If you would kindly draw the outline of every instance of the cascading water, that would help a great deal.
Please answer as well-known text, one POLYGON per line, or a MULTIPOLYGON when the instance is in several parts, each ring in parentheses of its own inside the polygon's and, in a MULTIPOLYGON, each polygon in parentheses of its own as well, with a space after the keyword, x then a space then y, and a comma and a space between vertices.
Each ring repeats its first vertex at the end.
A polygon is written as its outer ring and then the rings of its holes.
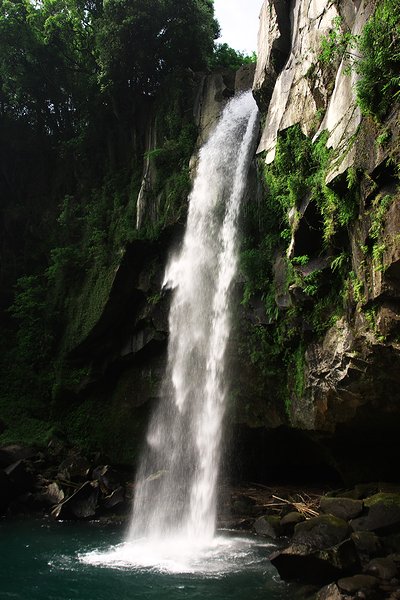
POLYGON ((248 92, 233 99, 228 103, 214 132, 200 152, 197 174, 189 201, 188 222, 181 250, 169 261, 166 271, 164 285, 174 289, 169 319, 170 334, 167 367, 160 402, 151 419, 145 448, 138 471, 132 520, 127 541, 107 552, 91 552, 80 557, 86 563, 120 567, 156 568, 162 571, 184 573, 223 572, 250 567, 259 562, 253 540, 225 536, 214 537, 216 516, 216 494, 220 458, 221 434, 227 391, 224 359, 230 328, 230 290, 237 266, 237 250, 238 218, 258 125, 258 112, 252 93, 248 92))
POLYGON ((228 103, 214 132, 200 152, 197 174, 189 201, 189 211, 186 231, 180 252, 171 259, 166 270, 164 285, 174 290, 169 319, 170 333, 167 368, 162 391, 162 400, 152 417, 147 437, 147 443, 138 473, 132 522, 129 535, 130 540, 144 537, 154 539, 188 538, 201 545, 211 539, 215 530, 216 494, 221 442, 221 432, 226 400, 225 364, 224 357, 230 329, 229 295, 237 264, 237 229, 240 204, 244 192, 257 126, 257 107, 250 91, 235 98, 228 103))

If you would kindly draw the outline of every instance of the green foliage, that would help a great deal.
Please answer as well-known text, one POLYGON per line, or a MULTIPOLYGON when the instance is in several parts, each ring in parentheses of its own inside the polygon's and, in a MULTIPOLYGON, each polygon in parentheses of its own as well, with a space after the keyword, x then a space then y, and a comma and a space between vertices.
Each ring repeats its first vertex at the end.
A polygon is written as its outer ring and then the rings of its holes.
MULTIPOLYGON (((321 39, 321 49, 318 59, 321 64, 327 65, 344 57, 348 62, 348 70, 353 69, 358 73, 359 77, 356 85, 357 101, 363 113, 382 120, 392 105, 400 96, 400 16, 397 0, 383 0, 377 3, 375 10, 358 37, 345 30, 342 19, 338 17, 333 20, 331 31, 321 39)), ((385 143, 384 135, 378 143, 385 143)))
POLYGON ((343 313, 342 289, 349 270, 349 252, 343 245, 343 229, 349 225, 357 213, 356 183, 359 175, 354 171, 348 175, 346 188, 343 194, 327 186, 325 180, 332 153, 326 147, 326 135, 322 136, 314 143, 302 133, 297 125, 279 135, 274 163, 261 167, 265 183, 264 193, 259 202, 245 208, 240 267, 244 279, 243 304, 250 305, 255 299, 264 303, 267 323, 249 326, 241 352, 247 355, 256 368, 269 382, 281 381, 279 395, 289 416, 291 396, 289 389, 295 388, 295 394, 301 397, 304 392, 304 353, 307 342, 313 337, 321 337, 343 313), (312 256, 300 255, 287 259, 288 245, 305 205, 312 208, 313 216, 312 228, 320 228, 321 245, 312 256), (312 268, 312 261, 318 257, 318 252, 332 257, 329 268, 312 268), (282 304, 277 307, 276 296, 283 298, 282 304))
POLYGON ((305 385, 305 355, 304 348, 301 343, 294 352, 292 356, 292 360, 294 367, 295 382, 294 386, 294 390, 297 397, 300 398, 303 396, 305 385))
POLYGON ((357 276, 355 272, 351 271, 349 274, 349 279, 351 286, 353 295, 355 302, 363 304, 365 303, 364 284, 357 276))
POLYGON ((383 146, 390 140, 391 136, 391 132, 389 129, 385 129, 380 135, 378 135, 375 142, 378 147, 383 146))
POLYGON ((341 60, 343 56, 350 54, 351 50, 356 44, 356 38, 349 32, 344 29, 343 19, 340 17, 336 17, 333 21, 332 28, 327 35, 322 37, 321 42, 321 49, 317 60, 323 64, 329 64, 337 60, 341 60))
POLYGON ((374 240, 378 240, 382 232, 383 227, 387 212, 393 201, 393 197, 390 195, 381 196, 383 195, 378 195, 374 200, 372 205, 371 214, 371 225, 369 230, 369 234, 370 238, 374 240))
POLYGON ((309 260, 309 256, 305 255, 301 256, 297 256, 293 257, 291 261, 293 265, 301 265, 303 266, 308 264, 309 260))
POLYGON ((175 71, 187 69, 200 70, 205 67, 213 52, 213 40, 218 34, 218 26, 213 16, 213 5, 211 0, 182 0, 178 2, 171 0, 108 0, 104 5, 104 10, 98 22, 96 43, 101 73, 102 87, 121 90, 128 94, 148 94, 153 95, 168 74, 175 71))
POLYGON ((334 258, 332 260, 330 264, 331 269, 333 273, 337 272, 340 274, 344 275, 344 274, 349 263, 349 253, 344 251, 338 255, 334 258))
MULTIPOLYGON (((346 227, 356 214, 357 204, 354 192, 341 197, 325 183, 327 167, 329 163, 330 153, 326 146, 327 133, 322 134, 314 145, 311 140, 302 134, 300 127, 294 126, 285 132, 278 140, 275 161, 265 169, 265 177, 269 193, 280 213, 281 223, 288 225, 289 210, 298 210, 301 202, 308 195, 317 204, 320 211, 323 228, 323 236, 327 244, 332 239, 339 227, 346 227)), ((349 186, 354 189, 356 174, 350 174, 349 186)))
POLYGON ((37 276, 22 276, 17 282, 14 302, 7 311, 18 321, 19 325, 15 350, 17 361, 39 368, 45 368, 51 350, 53 339, 52 323, 47 318, 46 311, 48 306, 47 299, 47 287, 44 278, 37 276))
POLYGON ((321 270, 316 270, 311 273, 303 278, 303 292, 309 296, 315 296, 319 289, 320 280, 321 274, 321 270))
POLYGON ((4 348, 2 382, 7 393, 0 393, 0 406, 18 441, 40 438, 44 441, 54 416, 49 417, 52 390, 58 398, 62 387, 69 389, 81 371, 66 364, 65 355, 88 335, 101 316, 127 244, 138 238, 155 237, 163 227, 182 219, 190 186, 188 165, 196 137, 192 114, 193 70, 206 67, 212 56, 217 29, 211 0, 186 0, 178 3, 167 0, 42 0, 0 0, 0 157, 5 177, 0 180, 3 216, 0 223, 2 288, 0 306, 8 306, 16 280, 15 298, 7 315, 0 314, 2 326, 5 322, 10 341, 4 348), (153 155, 158 177, 154 187, 161 214, 140 231, 136 230, 136 201, 143 171, 144 133, 153 114, 158 114, 159 152, 153 155), (31 438, 28 434, 29 427, 37 433, 31 438))
POLYGON ((400 96, 400 14, 397 0, 383 0, 378 3, 374 13, 367 22, 359 38, 358 46, 361 57, 355 64, 355 68, 360 77, 357 86, 357 99, 363 113, 383 119, 392 105, 400 96))
POLYGON ((212 70, 227 69, 235 71, 239 69, 242 65, 254 63, 257 61, 257 57, 255 53, 248 55, 234 49, 224 42, 223 44, 215 44, 213 56, 209 62, 209 66, 212 70))

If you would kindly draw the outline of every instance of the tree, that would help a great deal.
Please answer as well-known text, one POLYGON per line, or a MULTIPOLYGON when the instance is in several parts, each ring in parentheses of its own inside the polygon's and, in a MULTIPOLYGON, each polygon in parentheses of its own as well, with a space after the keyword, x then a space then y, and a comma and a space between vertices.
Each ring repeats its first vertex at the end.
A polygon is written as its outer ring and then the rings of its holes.
POLYGON ((104 6, 104 13, 99 22, 97 38, 97 48, 103 85, 119 89, 129 90, 135 95, 154 95, 166 75, 174 70, 189 68, 196 70, 206 67, 207 62, 213 51, 213 40, 218 33, 218 26, 213 16, 213 3, 208 0, 135 0, 107 0, 104 6))

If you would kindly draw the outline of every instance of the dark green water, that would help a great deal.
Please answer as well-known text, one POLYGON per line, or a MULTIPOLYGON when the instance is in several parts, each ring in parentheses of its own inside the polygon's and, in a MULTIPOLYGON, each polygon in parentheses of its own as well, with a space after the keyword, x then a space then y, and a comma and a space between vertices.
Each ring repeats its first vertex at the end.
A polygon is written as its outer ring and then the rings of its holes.
POLYGON ((257 545, 253 541, 227 535, 226 549, 211 552, 192 572, 178 573, 148 566, 142 567, 121 561, 103 559, 112 545, 123 550, 125 558, 130 549, 122 545, 124 532, 120 527, 89 524, 52 523, 45 521, 2 521, 0 523, 0 598, 23 600, 128 600, 132 599, 155 600, 184 600, 188 599, 215 600, 282 600, 293 598, 290 588, 279 580, 274 569, 265 558, 274 548, 257 545))

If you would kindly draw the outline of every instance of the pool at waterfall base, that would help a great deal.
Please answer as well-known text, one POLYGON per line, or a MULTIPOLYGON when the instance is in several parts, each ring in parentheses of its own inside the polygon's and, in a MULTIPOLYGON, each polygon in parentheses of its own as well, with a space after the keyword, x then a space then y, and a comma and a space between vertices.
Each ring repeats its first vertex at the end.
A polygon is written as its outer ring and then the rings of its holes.
POLYGON ((161 542, 138 540, 128 543, 124 541, 125 530, 122 526, 96 523, 57 523, 48 521, 4 520, 0 524, 0 597, 21 600, 120 600, 137 599, 182 600, 199 598, 217 600, 228 599, 237 600, 284 600, 294 597, 290 586, 282 582, 267 558, 275 548, 268 540, 223 530, 207 545, 180 540, 161 542))

